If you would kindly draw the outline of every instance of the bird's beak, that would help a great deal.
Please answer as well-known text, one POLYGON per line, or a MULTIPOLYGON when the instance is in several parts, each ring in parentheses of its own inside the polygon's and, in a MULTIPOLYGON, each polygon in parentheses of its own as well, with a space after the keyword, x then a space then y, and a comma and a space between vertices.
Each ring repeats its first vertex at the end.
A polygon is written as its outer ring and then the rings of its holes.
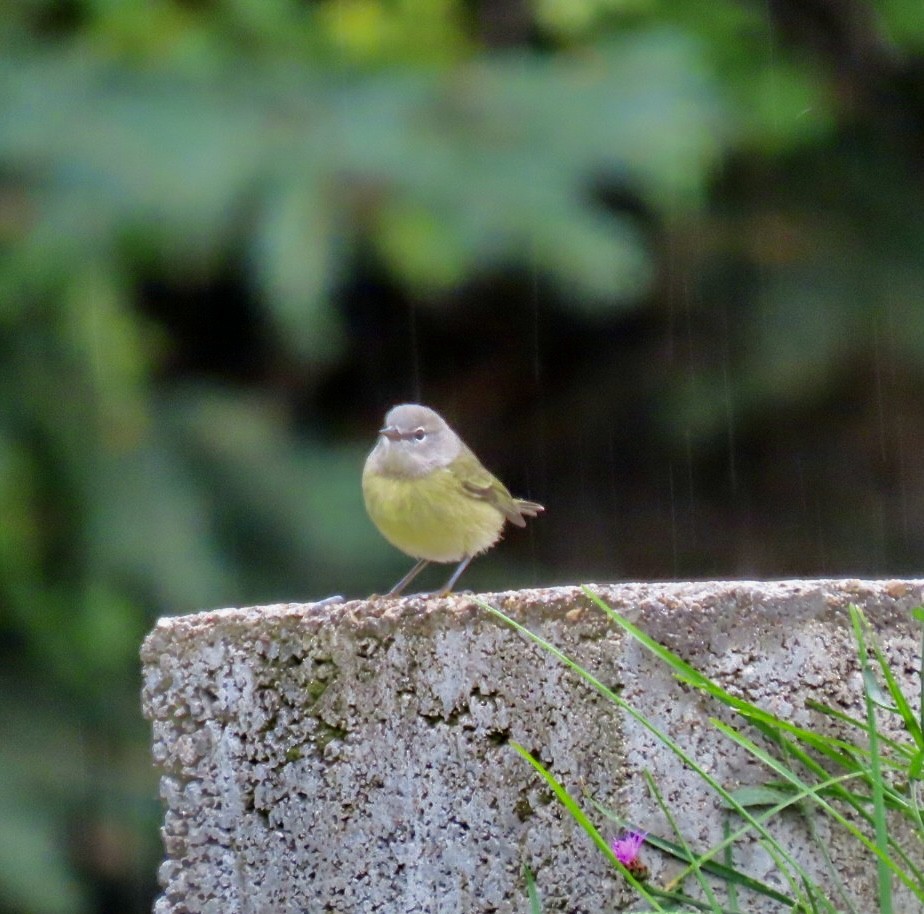
POLYGON ((386 426, 379 430, 379 434, 391 441, 399 441, 402 437, 397 427, 393 426, 386 426))

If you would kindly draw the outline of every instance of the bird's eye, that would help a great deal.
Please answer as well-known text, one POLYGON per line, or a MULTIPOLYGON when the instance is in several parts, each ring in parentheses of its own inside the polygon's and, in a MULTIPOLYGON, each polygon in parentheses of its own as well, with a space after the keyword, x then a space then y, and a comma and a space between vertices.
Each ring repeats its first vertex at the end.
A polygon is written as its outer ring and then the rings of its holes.
POLYGON ((426 433, 423 427, 419 427, 414 430, 413 435, 414 439, 419 442, 424 440, 426 433))

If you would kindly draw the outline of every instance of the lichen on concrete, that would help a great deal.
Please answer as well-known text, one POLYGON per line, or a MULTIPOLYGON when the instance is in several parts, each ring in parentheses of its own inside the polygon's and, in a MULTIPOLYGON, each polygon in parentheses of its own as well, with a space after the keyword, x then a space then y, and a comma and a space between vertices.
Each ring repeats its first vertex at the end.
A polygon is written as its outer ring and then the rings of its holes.
MULTIPOLYGON (((525 863, 537 877, 546 910, 583 914, 618 911, 633 895, 509 743, 514 740, 535 754, 576 797, 586 795, 637 824, 669 836, 667 825, 645 787, 643 771, 651 772, 690 840, 702 847, 721 834, 723 812, 690 771, 658 745, 654 738, 556 660, 462 594, 443 598, 359 601, 336 605, 284 605, 216 611, 162 619, 143 644, 144 710, 153 727, 153 757, 162 773, 165 852, 157 914, 388 914, 512 914, 526 909, 522 872, 525 863)), ((922 582, 796 581, 593 586, 608 604, 733 691, 804 724, 819 724, 807 696, 854 711, 859 707, 858 674, 846 606, 860 604, 879 630, 889 654, 912 670, 918 661, 909 610, 922 602, 922 582)), ((707 724, 718 711, 701 695, 678 685, 659 663, 619 631, 578 587, 488 595, 486 599, 554 643, 680 741, 728 787, 759 780, 762 773, 707 724)), ((759 877, 773 880, 772 864, 756 846, 746 862, 759 877)), ((831 853, 846 874, 856 867, 848 845, 832 844, 831 853)), ((654 879, 668 875, 671 867, 650 855, 654 879)), ((797 849, 808 840, 796 821, 789 836, 797 849)), ((869 891, 862 875, 852 878, 860 895, 869 891)), ((588 806, 605 833, 617 831, 588 806)))

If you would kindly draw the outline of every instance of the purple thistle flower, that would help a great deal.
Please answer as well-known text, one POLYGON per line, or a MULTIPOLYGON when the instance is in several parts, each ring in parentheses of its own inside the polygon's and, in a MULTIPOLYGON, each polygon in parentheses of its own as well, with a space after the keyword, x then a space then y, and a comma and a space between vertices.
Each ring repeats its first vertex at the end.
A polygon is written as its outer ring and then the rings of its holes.
POLYGON ((611 848, 617 860, 621 863, 635 876, 644 882, 648 876, 648 867, 640 860, 640 850, 647 836, 647 832, 639 831, 628 831, 620 838, 611 842, 611 848))

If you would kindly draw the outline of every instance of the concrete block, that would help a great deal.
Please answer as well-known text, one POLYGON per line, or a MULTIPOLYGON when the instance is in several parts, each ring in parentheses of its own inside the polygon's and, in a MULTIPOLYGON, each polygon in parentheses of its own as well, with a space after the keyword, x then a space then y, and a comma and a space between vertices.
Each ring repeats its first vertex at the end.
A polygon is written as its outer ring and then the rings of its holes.
MULTIPOLYGON (((535 753, 576 796, 583 791, 631 821, 670 838, 670 830, 643 783, 642 771, 650 770, 690 842, 701 849, 720 836, 724 813, 694 774, 565 667, 461 594, 442 598, 375 599, 335 605, 292 604, 208 612, 160 620, 143 645, 143 711, 153 724, 153 758, 162 773, 165 852, 156 914, 519 914, 527 909, 522 872, 527 863, 536 876, 546 912, 593 914, 625 910, 633 895, 509 743, 512 739, 535 753)), ((910 698, 919 694, 920 635, 908 612, 923 602, 921 581, 808 580, 804 581, 591 585, 612 607, 731 690, 801 724, 820 726, 821 716, 804 706, 811 697, 862 717, 861 683, 846 606, 856 602, 874 624, 910 698)), ((683 744, 726 787, 765 781, 767 774, 709 726, 718 709, 709 699, 676 683, 660 663, 617 630, 579 588, 565 587, 484 596, 579 661, 683 744)), ((820 819, 833 861, 863 910, 873 910, 873 864, 820 819)), ((795 814, 780 824, 793 851, 803 862, 811 858, 806 824, 795 814)), ((754 842, 737 859, 755 876, 778 883, 772 862, 754 842)), ((680 868, 652 851, 645 856, 657 883, 680 868)), ((897 910, 918 910, 900 890, 897 910)), ((749 912, 778 910, 756 900, 749 912)), ((608 829, 600 814, 586 807, 598 826, 608 829)))

